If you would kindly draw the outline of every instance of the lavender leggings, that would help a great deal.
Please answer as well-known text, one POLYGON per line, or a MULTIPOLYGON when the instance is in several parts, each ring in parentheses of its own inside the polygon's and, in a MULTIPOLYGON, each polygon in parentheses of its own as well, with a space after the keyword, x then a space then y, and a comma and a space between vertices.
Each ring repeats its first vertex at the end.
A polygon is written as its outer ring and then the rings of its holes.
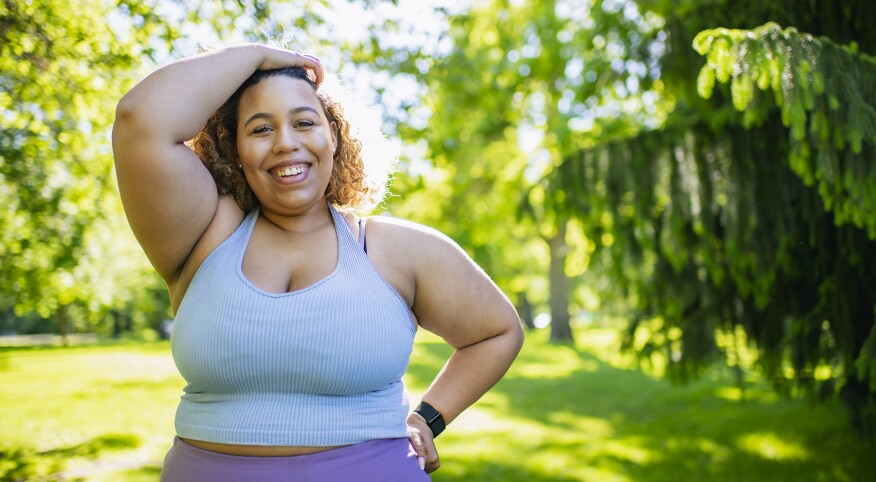
POLYGON ((175 438, 172 447, 166 456, 161 476, 161 482, 330 482, 334 481, 365 482, 412 482, 431 481, 430 477, 419 468, 415 453, 407 438, 376 440, 308 455, 267 457, 226 455, 202 449, 175 438))

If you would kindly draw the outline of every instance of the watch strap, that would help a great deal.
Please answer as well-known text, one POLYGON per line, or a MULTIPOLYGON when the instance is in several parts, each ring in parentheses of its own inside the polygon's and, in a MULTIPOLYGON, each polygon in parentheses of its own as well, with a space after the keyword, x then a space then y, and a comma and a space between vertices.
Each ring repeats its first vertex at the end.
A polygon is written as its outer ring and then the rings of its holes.
POLYGON ((440 433, 443 432, 446 427, 443 417, 434 407, 425 402, 421 402, 414 411, 425 419, 433 434, 433 438, 437 438, 440 433))

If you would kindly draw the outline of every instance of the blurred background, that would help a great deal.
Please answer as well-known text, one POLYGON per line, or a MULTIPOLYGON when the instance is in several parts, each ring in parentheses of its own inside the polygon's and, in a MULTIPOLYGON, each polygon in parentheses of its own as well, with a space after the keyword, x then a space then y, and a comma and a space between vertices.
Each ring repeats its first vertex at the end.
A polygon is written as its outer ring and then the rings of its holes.
MULTIPOLYGON (((182 385, 168 351, 172 321, 167 294, 127 227, 115 184, 110 138, 116 102, 135 82, 162 64, 210 49, 254 40, 313 53, 376 116, 390 148, 375 155, 400 158, 389 197, 373 214, 398 216, 437 228, 454 238, 494 279, 518 308, 529 337, 521 357, 502 382, 454 424, 440 442, 443 463, 435 481, 739 481, 876 481, 876 31, 876 5, 870 0, 781 0, 754 2, 723 0, 485 0, 481 1, 351 0, 242 1, 224 0, 0 0, 0 376, 0 480, 156 480, 173 433, 172 416, 182 385)), ((450 353, 440 340, 420 332, 406 382, 415 399, 450 353)))

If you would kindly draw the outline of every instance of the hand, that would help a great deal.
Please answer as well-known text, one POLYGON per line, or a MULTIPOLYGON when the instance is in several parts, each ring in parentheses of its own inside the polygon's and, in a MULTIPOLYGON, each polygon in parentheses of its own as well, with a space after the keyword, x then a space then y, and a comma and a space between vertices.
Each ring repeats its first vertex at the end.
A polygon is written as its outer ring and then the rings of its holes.
POLYGON ((320 61, 317 57, 306 54, 268 46, 261 45, 258 47, 262 50, 263 60, 259 66, 259 70, 270 70, 288 67, 302 67, 311 70, 314 74, 315 78, 315 82, 318 86, 324 79, 324 71, 320 61))
POLYGON ((411 443, 417 453, 421 468, 424 468, 426 473, 432 473, 440 467, 440 459, 434 441, 431 430, 423 417, 416 413, 411 413, 407 418, 408 433, 411 443))

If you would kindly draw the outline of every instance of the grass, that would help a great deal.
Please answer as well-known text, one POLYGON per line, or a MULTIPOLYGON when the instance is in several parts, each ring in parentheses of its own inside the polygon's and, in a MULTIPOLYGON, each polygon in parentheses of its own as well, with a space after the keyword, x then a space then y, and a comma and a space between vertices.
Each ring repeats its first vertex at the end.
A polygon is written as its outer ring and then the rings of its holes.
MULTIPOLYGON (((730 374, 717 367, 699 381, 679 387, 626 366, 617 354, 617 340, 612 331, 598 329, 579 330, 577 345, 547 345, 544 331, 530 334, 520 358, 505 378, 477 404, 458 418, 438 440, 443 466, 432 478, 437 482, 476 481, 604 481, 631 482, 694 481, 874 481, 873 448, 850 435, 844 412, 837 402, 814 406, 805 401, 781 399, 755 378, 748 387, 742 401, 730 374)), ((0 480, 158 481, 161 462, 173 435, 173 415, 182 384, 171 359, 167 342, 60 348, 2 348, 0 356, 0 480)), ((436 337, 420 332, 406 382, 415 400, 444 362, 450 351, 436 337)))

